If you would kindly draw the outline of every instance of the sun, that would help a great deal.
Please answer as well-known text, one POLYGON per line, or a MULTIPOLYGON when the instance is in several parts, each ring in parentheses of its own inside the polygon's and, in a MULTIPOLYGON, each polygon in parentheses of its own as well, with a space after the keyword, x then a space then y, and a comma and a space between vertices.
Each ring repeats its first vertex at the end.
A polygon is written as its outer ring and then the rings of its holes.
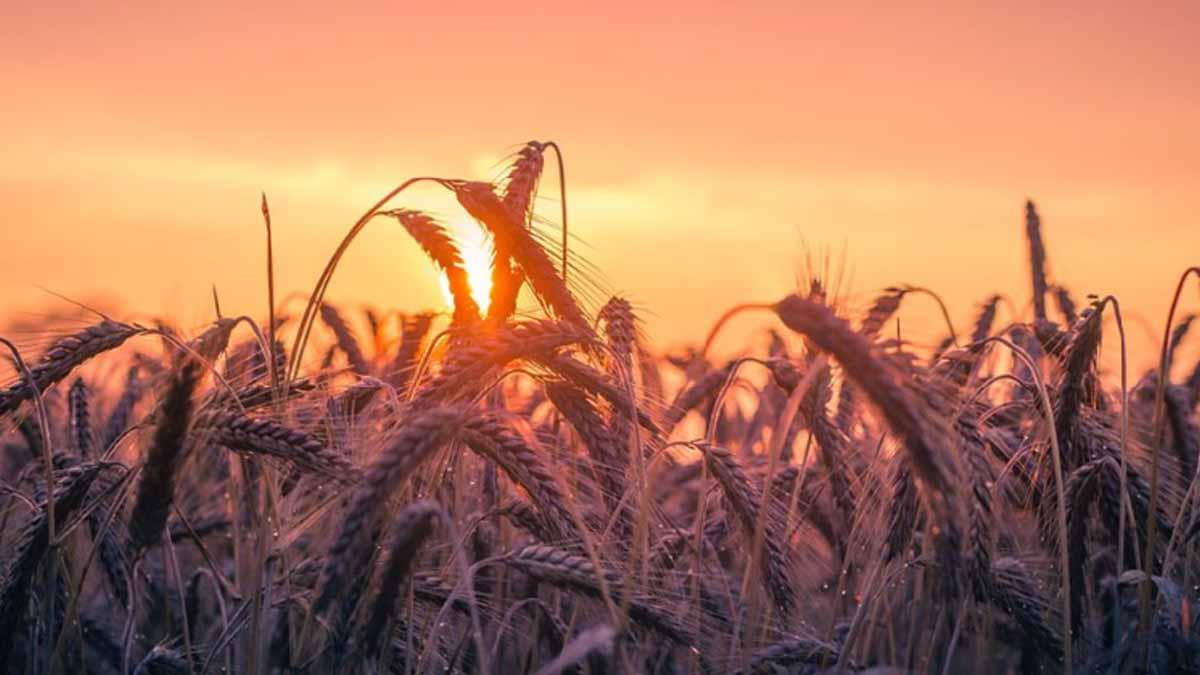
MULTIPOLYGON (((486 314, 490 303, 490 295, 492 283, 491 269, 494 250, 491 239, 477 223, 467 220, 453 222, 447 225, 447 229, 457 245, 461 255, 472 297, 482 313, 486 314)), ((442 273, 439 277, 439 288, 448 307, 453 309, 453 298, 446 275, 442 273)))

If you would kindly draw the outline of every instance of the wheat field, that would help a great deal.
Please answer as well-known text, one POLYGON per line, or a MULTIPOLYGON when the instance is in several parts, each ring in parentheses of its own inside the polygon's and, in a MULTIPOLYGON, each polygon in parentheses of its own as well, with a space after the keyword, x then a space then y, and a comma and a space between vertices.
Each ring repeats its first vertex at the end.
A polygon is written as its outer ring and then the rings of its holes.
POLYGON ((1152 371, 1128 372, 1119 299, 1074 296, 1064 280, 1048 278, 1041 223, 1033 202, 1025 206, 1029 285, 982 298, 973 325, 942 327, 946 339, 932 351, 898 338, 892 323, 909 298, 937 291, 903 285, 884 289, 865 313, 849 313, 826 277, 813 273, 775 300, 735 306, 688 350, 663 351, 648 343, 632 302, 605 294, 594 270, 568 246, 567 205, 537 215, 539 178, 562 164, 556 144, 529 142, 498 184, 426 177, 407 181, 361 216, 312 288, 296 303, 263 288, 263 316, 219 317, 197 330, 83 313, 46 318, 31 340, 3 341, 10 366, 0 397, 1 555, 0 670, 13 673, 959 673, 1179 673, 1200 669, 1200 639, 1192 617, 1200 569, 1197 555, 1200 365, 1173 359, 1194 318, 1184 311, 1200 269, 1183 269, 1152 371), (400 226, 444 277, 451 311, 335 305, 324 298, 342 257, 363 228, 400 226), (408 185, 432 182, 449 191, 495 246, 484 295, 449 231, 428 214, 403 207, 408 185), (772 327, 724 361, 710 347, 728 324, 747 314, 772 318, 772 327), (1098 369, 1102 340, 1123 355, 1118 373, 1098 369))

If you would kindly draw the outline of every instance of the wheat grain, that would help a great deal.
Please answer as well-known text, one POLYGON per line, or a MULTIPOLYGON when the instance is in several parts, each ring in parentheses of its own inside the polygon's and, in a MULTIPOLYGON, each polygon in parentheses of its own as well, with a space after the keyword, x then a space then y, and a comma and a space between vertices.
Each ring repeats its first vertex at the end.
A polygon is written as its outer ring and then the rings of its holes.
POLYGON ((186 436, 192 409, 192 397, 202 371, 200 365, 194 360, 189 358, 179 365, 165 394, 151 444, 147 451, 129 523, 130 538, 135 559, 147 548, 157 543, 166 523, 174 496, 177 473, 184 460, 186 436))
MULTIPOLYGON (((61 339, 54 343, 31 369, 33 386, 39 391, 44 391, 50 386, 62 380, 77 367, 95 356, 118 347, 131 337, 144 333, 145 329, 135 325, 121 323, 106 319, 77 333, 61 339)), ((0 391, 0 415, 11 412, 32 396, 33 391, 25 381, 0 391)))

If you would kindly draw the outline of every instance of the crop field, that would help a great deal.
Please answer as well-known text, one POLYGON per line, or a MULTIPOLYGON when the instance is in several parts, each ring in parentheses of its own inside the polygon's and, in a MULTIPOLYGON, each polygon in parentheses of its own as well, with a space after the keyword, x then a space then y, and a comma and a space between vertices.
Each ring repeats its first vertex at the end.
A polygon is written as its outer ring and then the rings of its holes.
MULTIPOLYGON (((51 315, 5 339, 0 394, 0 672, 37 674, 428 673, 1180 673, 1200 669, 1200 640, 1193 614, 1199 580, 1200 365, 1174 356, 1190 339, 1200 268, 1179 271, 1151 371, 1131 371, 1119 298, 1084 296, 1049 274, 1042 222, 1032 201, 1012 224, 1026 236, 1025 285, 981 298, 971 325, 943 324, 937 348, 909 344, 895 323, 909 301, 941 303, 936 290, 903 285, 882 289, 865 312, 850 312, 826 273, 813 271, 774 298, 746 298, 684 349, 662 349, 645 338, 636 304, 605 292, 597 271, 570 244, 566 194, 539 202, 539 179, 562 168, 557 144, 530 141, 514 155, 502 181, 414 178, 386 195, 351 228, 311 290, 276 289, 269 244, 260 316, 211 316, 207 326, 180 327, 169 316, 133 320, 80 308, 51 315), (403 228, 443 280, 447 307, 369 306, 325 298, 344 254, 364 228, 403 228), (404 204, 410 184, 444 188, 486 237, 488 254, 466 251, 438 219, 404 204), (732 325, 753 318, 770 326, 721 359, 712 346, 732 325), (1098 367, 1101 348, 1120 357, 1116 371, 1098 367)), ((265 196, 261 214, 269 243, 272 214, 265 196)))

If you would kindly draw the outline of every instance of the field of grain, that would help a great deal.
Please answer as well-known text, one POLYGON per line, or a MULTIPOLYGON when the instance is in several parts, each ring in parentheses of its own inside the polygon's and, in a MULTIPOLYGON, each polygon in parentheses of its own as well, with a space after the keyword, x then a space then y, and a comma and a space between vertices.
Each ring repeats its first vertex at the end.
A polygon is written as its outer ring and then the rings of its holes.
POLYGON ((849 315, 826 279, 814 274, 776 300, 735 306, 688 350, 663 352, 647 342, 630 301, 602 295, 586 262, 566 245, 567 207, 535 210, 540 176, 561 166, 557 145, 530 142, 517 154, 501 184, 424 178, 406 182, 362 215, 309 293, 295 301, 264 287, 262 317, 218 317, 200 330, 82 313, 52 317, 6 346, 9 367, 0 397, 0 559, 0 671, 12 673, 1026 673, 1177 673, 1200 669, 1200 639, 1192 617, 1197 585, 1200 365, 1173 361, 1174 347, 1189 339, 1195 283, 1183 269, 1162 339, 1159 367, 1146 373, 1098 370, 1100 344, 1125 354, 1119 301, 1073 295, 1066 280, 1050 278, 1037 208, 1026 204, 1029 284, 981 299, 973 325, 944 327, 945 339, 934 351, 906 343, 893 323, 908 300, 937 290, 902 286, 884 289, 864 315, 849 315), (401 226, 444 277, 452 311, 332 305, 324 294, 359 230, 401 226), (404 207, 404 188, 417 182, 442 185, 493 240, 490 292, 482 296, 451 235, 431 216, 404 207), (774 316, 774 326, 730 360, 716 360, 709 347, 724 328, 746 315, 774 316))

